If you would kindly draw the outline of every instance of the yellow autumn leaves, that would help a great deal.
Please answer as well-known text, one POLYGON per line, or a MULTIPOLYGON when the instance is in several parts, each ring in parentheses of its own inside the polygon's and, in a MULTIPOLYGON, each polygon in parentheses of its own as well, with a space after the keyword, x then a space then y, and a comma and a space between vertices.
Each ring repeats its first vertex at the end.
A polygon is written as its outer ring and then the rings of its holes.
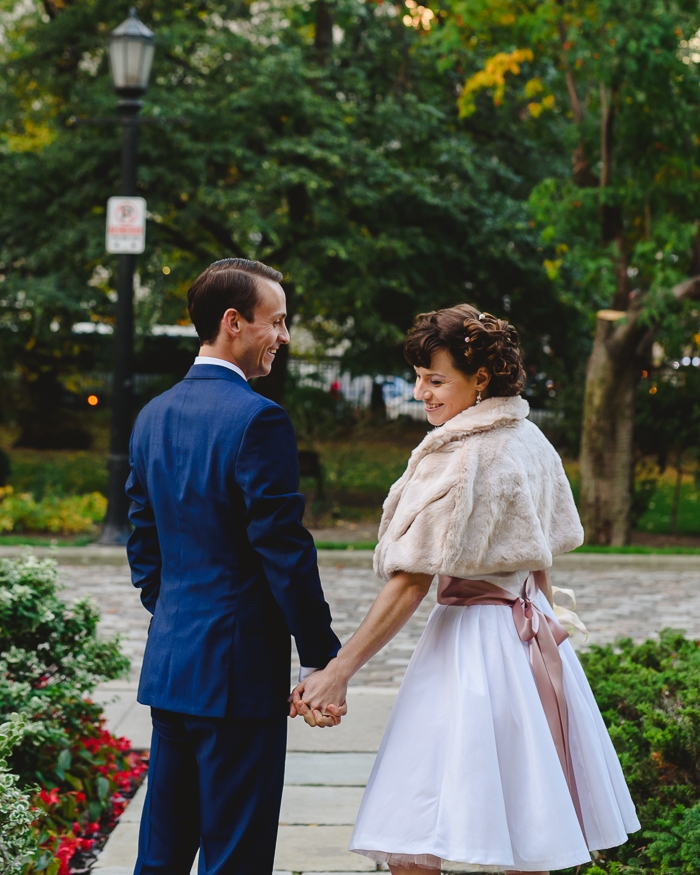
MULTIPOLYGON (((483 68, 465 81, 458 103, 461 118, 472 114, 476 109, 474 98, 477 93, 484 90, 493 90, 493 100, 495 105, 500 105, 504 99, 507 75, 520 75, 522 63, 534 61, 534 55, 532 50, 525 48, 507 52, 499 52, 487 61, 483 68)), ((555 99, 552 94, 542 96, 539 100, 530 100, 527 105, 528 112, 534 118, 538 118, 544 110, 554 109, 555 99)), ((525 98, 534 98, 543 93, 544 87, 540 78, 536 77, 528 81, 524 87, 525 98)))

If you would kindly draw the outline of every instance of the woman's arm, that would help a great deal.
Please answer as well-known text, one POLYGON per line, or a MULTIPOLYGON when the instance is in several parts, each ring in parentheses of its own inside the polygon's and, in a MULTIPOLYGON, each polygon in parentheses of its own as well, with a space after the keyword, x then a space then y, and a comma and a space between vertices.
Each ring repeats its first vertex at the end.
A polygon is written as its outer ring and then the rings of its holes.
POLYGON ((303 716, 307 723, 314 724, 324 712, 337 710, 332 706, 341 706, 345 703, 348 681, 363 665, 395 636, 414 613, 430 588, 434 575, 399 572, 393 576, 381 591, 358 629, 323 671, 315 672, 295 688, 292 697, 292 704, 296 711, 303 716))

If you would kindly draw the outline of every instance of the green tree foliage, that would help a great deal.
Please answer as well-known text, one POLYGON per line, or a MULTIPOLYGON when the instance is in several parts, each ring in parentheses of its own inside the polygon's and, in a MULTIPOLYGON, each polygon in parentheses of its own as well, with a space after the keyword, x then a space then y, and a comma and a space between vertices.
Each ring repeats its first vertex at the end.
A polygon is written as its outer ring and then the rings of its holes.
POLYGON ((546 247, 544 265, 565 299, 587 311, 609 306, 626 311, 630 298, 650 292, 649 308, 658 308, 666 290, 697 270, 697 200, 700 159, 696 120, 700 102, 700 39, 696 36, 700 23, 697 5, 689 1, 615 3, 545 2, 529 8, 510 2, 448 2, 443 27, 434 35, 453 64, 463 64, 468 77, 460 98, 461 112, 476 121, 497 111, 537 144, 552 174, 533 188, 530 204, 546 247))
POLYGON ((655 333, 661 331, 668 352, 696 342, 698 315, 692 301, 700 296, 698 188, 700 168, 696 120, 700 103, 700 13, 690 0, 581 3, 577 0, 550 0, 527 7, 509 0, 498 2, 445 0, 429 37, 442 47, 447 67, 463 67, 465 79, 459 102, 462 114, 477 128, 496 115, 503 129, 519 130, 539 151, 546 171, 529 193, 531 220, 540 231, 542 264, 562 301, 575 308, 595 334, 586 376, 581 451, 581 514, 588 543, 625 544, 629 538, 632 501, 634 391, 643 367, 648 366, 655 333))
MULTIPOLYGON (((285 273, 294 311, 320 338, 349 338, 348 365, 378 371, 401 367, 400 341, 415 312, 469 299, 498 312, 511 308, 538 371, 543 334, 555 337, 564 357, 574 355, 575 336, 566 306, 554 300, 526 214, 527 174, 540 178, 532 157, 523 163, 523 150, 504 148, 495 134, 475 142, 459 119, 455 99, 462 77, 458 70, 439 70, 439 51, 402 20, 400 6, 343 0, 334 4, 213 2, 174 4, 152 0, 139 6, 139 14, 157 33, 156 61, 142 126, 139 190, 149 204, 148 249, 139 262, 138 320, 142 327, 185 319, 184 296, 188 284, 207 263, 222 256, 241 255, 271 262, 285 273)), ((86 357, 69 328, 74 321, 111 320, 115 260, 103 252, 104 200, 118 189, 118 132, 114 126, 71 122, 115 113, 104 52, 107 35, 127 11, 104 0, 74 0, 12 15, 13 0, 2 0, 6 31, 0 103, 0 186, 13 194, 0 205, 0 261, 4 264, 0 316, 4 350, 31 374, 77 368, 86 357)))

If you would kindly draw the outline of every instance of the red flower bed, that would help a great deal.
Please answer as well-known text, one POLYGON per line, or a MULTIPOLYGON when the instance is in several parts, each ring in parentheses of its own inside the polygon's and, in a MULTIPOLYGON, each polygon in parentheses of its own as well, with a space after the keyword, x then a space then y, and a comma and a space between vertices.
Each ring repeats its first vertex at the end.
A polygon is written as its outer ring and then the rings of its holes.
POLYGON ((37 815, 35 825, 38 836, 39 851, 24 875, 69 875, 87 870, 141 782, 147 769, 147 757, 131 750, 129 739, 115 737, 105 729, 103 720, 100 725, 86 723, 86 734, 60 753, 64 765, 62 786, 41 789, 31 798, 37 815))

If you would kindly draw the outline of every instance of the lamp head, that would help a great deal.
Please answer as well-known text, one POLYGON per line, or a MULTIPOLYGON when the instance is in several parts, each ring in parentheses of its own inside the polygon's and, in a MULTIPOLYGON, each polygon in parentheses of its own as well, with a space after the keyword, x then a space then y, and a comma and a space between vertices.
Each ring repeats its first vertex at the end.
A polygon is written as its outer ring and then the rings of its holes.
POLYGON ((109 48, 110 66, 115 90, 119 96, 127 100, 136 100, 146 91, 154 55, 154 34, 137 17, 136 10, 132 7, 129 17, 111 33, 109 48))

